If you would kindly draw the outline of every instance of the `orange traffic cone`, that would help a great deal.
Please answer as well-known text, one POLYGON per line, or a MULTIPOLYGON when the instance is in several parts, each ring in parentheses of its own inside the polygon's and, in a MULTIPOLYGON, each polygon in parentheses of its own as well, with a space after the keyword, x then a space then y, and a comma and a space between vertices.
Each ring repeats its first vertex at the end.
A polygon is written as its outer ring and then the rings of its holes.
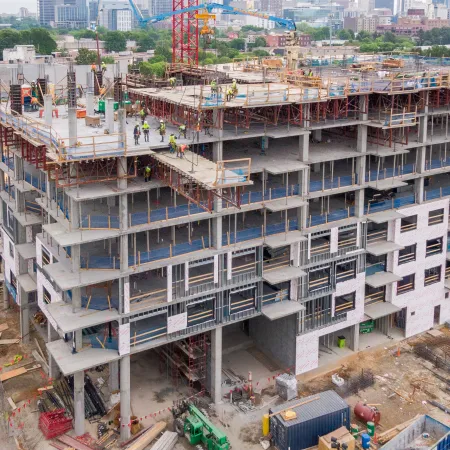
POLYGON ((373 438, 373 443, 377 445, 378 443, 377 435, 375 431, 373 438))
POLYGON ((396 356, 399 357, 400 357, 401 351, 400 353, 400 348, 398 345, 396 356))

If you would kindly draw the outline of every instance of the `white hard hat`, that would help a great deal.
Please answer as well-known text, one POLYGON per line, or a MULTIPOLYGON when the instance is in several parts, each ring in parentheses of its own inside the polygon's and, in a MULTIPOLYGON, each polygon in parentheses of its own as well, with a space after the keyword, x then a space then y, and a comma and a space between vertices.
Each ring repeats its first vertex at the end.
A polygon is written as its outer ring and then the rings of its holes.
POLYGON ((231 80, 234 82, 236 82, 236 79, 231 80))
POLYGON ((163 123, 163 120, 161 118, 160 123, 163 123))

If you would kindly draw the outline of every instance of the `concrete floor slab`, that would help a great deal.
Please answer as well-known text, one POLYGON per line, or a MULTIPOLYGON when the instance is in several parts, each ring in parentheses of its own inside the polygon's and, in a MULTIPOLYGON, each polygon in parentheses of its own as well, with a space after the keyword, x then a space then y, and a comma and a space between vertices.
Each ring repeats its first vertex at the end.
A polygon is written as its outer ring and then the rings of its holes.
POLYGON ((291 209, 301 207, 306 205, 308 203, 301 197, 287 197, 282 199, 267 201, 265 203, 265 208, 272 212, 283 211, 287 209, 291 209))
POLYGON ((397 281, 399 281, 403 278, 390 272, 386 272, 382 271, 366 277, 366 284, 374 288, 378 288, 397 281))
POLYGON ((407 183, 406 183, 402 181, 397 178, 386 178, 386 179, 375 181, 368 181, 367 186, 373 189, 380 190, 380 191, 400 187, 407 186, 407 183))
POLYGON ((368 220, 373 222, 379 224, 392 220, 399 219, 405 217, 405 216, 397 211, 393 210, 388 210, 380 212, 372 214, 371 214, 367 216, 368 220))
POLYGON ((23 259, 26 260, 34 258, 36 258, 36 245, 33 243, 28 243, 24 244, 19 244, 15 245, 15 248, 23 259))
POLYGON ((281 268, 270 270, 264 270, 263 277, 264 280, 273 285, 274 285, 297 278, 304 276, 307 273, 298 267, 287 266, 281 268))
POLYGON ((72 305, 61 302, 47 304, 47 312, 53 317, 59 328, 64 333, 69 333, 77 330, 94 326, 100 324, 106 323, 117 320, 120 316, 116 309, 102 311, 83 308, 76 312, 72 312, 72 305))
POLYGON ((402 309, 398 307, 389 302, 380 302, 366 306, 365 307, 364 312, 366 316, 373 320, 380 319, 378 318, 384 317, 397 312, 402 309))
POLYGON ((73 355, 71 346, 61 339, 46 344, 47 349, 54 359, 65 376, 71 375, 77 372, 86 370, 94 367, 112 362, 120 359, 118 351, 112 350, 89 348, 84 349, 73 355))
POLYGON ((18 275, 16 278, 19 283, 20 287, 24 290, 25 293, 29 293, 34 292, 37 290, 37 285, 35 280, 28 274, 21 274, 23 275, 18 275))
POLYGON ((368 253, 377 256, 383 255, 390 252, 400 250, 404 248, 404 246, 402 246, 391 241, 383 241, 379 242, 376 242, 372 244, 368 244, 366 249, 368 253))
POLYGON ((298 242, 307 240, 307 238, 301 234, 303 233, 299 231, 292 231, 285 233, 266 237, 264 242, 269 248, 274 249, 290 245, 298 242))
POLYGON ((262 308, 262 314, 270 320, 273 321, 299 312, 306 309, 302 304, 296 301, 281 301, 269 305, 262 308))

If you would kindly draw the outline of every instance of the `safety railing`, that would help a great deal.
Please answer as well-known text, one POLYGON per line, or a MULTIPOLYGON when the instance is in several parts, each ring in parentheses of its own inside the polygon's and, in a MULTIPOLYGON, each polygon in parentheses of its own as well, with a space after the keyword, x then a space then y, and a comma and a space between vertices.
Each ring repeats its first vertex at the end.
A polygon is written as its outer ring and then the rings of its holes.
MULTIPOLYGON (((88 215, 82 216, 80 229, 120 229, 120 221, 119 216, 103 215, 104 216, 96 215, 88 215)), ((63 213, 66 210, 62 209, 63 213)))
POLYGON ((425 163, 425 170, 428 171, 443 168, 450 166, 450 158, 445 158, 447 159, 436 159, 426 160, 425 163))
POLYGON ((365 214, 369 214, 387 210, 392 209, 398 208, 403 206, 415 204, 416 202, 415 195, 411 194, 406 196, 389 200, 386 200, 379 202, 368 203, 365 207, 365 214))
POLYGON ((29 201, 25 201, 25 211, 40 215, 42 215, 42 210, 41 206, 36 203, 37 202, 29 201))
POLYGON ((101 348, 107 350, 118 350, 118 336, 109 336, 107 332, 101 332, 99 333, 95 333, 87 335, 90 342, 90 346, 93 348, 101 348))
POLYGON ((112 310, 113 308, 118 309, 119 307, 119 299, 115 297, 112 297, 104 295, 81 295, 81 304, 82 308, 94 310, 112 310))
POLYGON ((337 189, 342 187, 351 186, 356 184, 356 176, 340 176, 338 177, 328 177, 321 180, 310 181, 310 192, 324 191, 326 190, 337 189))
POLYGON ((59 138, 57 143, 59 151, 59 160, 63 161, 68 160, 91 158, 110 156, 120 156, 126 154, 126 133, 115 133, 117 134, 100 135, 77 137, 77 141, 74 145, 69 143, 69 138, 59 138))
POLYGON ((31 185, 37 189, 43 192, 46 192, 46 183, 39 177, 41 176, 34 175, 28 172, 24 171, 24 180, 31 185))
POLYGON ((411 126, 415 126, 417 121, 417 116, 416 112, 405 112, 405 111, 401 113, 390 114, 385 117, 384 123, 384 127, 392 128, 397 127, 411 126))
POLYGON ((13 156, 9 157, 7 157, 4 155, 2 155, 2 161, 10 170, 14 171, 14 158, 13 156))
POLYGON ((163 303, 167 300, 167 289, 163 288, 164 289, 159 289, 138 294, 130 296, 130 310, 135 311, 142 309, 146 309, 150 304, 153 305, 163 303))
POLYGON ((289 300, 288 293, 288 289, 284 289, 282 290, 263 295, 262 298, 262 305, 263 307, 268 305, 271 304, 283 301, 289 300))
POLYGON ((425 200, 429 200, 450 196, 450 186, 446 186, 448 187, 443 187, 431 190, 425 191, 424 194, 424 198, 425 200))
POLYGON ((406 164, 402 166, 400 165, 394 168, 386 168, 379 170, 371 170, 367 172, 366 177, 366 182, 376 181, 399 176, 416 173, 416 166, 415 162, 410 164, 406 164))
POLYGON ((130 345, 133 347, 147 342, 153 340, 167 336, 167 320, 165 316, 163 318, 156 316, 153 324, 147 328, 137 331, 136 329, 130 336, 130 345))
POLYGON ((367 306, 381 302, 385 301, 385 291, 383 286, 379 291, 370 293, 365 295, 365 306, 367 306))
POLYGON ((400 265, 405 264, 410 262, 415 261, 416 257, 416 253, 415 252, 405 253, 401 253, 401 251, 400 250, 398 257, 398 265, 400 265))
POLYGON ((376 242, 386 241, 387 239, 387 230, 372 230, 374 231, 367 232, 367 242, 368 244, 372 244, 376 242))
POLYGON ((353 269, 349 269, 351 270, 348 270, 340 272, 336 272, 336 281, 337 283, 342 282, 344 282, 355 278, 355 270, 353 269))
POLYGON ((355 207, 349 207, 347 208, 340 209, 330 212, 332 213, 327 213, 319 215, 311 215, 307 221, 307 226, 311 227, 320 225, 340 220, 343 220, 347 218, 355 216, 355 207))
POLYGON ((373 264, 370 265, 367 265, 366 268, 365 272, 366 276, 374 275, 376 273, 385 271, 385 263, 381 262, 373 264))

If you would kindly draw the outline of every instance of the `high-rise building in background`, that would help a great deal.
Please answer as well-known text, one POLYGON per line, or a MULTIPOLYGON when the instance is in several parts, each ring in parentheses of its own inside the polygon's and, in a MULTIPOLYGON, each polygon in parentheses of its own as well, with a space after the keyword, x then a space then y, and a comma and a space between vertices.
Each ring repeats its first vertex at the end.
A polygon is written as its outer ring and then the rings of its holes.
POLYGON ((134 21, 133 12, 129 3, 125 1, 104 1, 102 4, 102 8, 99 14, 99 25, 110 30, 129 31, 134 27, 134 21))
POLYGON ((94 23, 95 24, 97 20, 98 14, 98 1, 96 0, 89 2, 89 20, 90 24, 94 23))
POLYGON ((63 5, 65 1, 61 0, 38 0, 38 16, 39 24, 45 26, 55 26, 55 7, 59 5, 63 5))
POLYGON ((64 4, 55 6, 55 26, 58 28, 86 28, 88 25, 89 16, 88 12, 88 8, 86 4, 86 0, 64 0, 64 4))
POLYGON ((172 0, 149 0, 148 5, 149 11, 151 16, 169 12, 171 12, 173 3, 172 0))

